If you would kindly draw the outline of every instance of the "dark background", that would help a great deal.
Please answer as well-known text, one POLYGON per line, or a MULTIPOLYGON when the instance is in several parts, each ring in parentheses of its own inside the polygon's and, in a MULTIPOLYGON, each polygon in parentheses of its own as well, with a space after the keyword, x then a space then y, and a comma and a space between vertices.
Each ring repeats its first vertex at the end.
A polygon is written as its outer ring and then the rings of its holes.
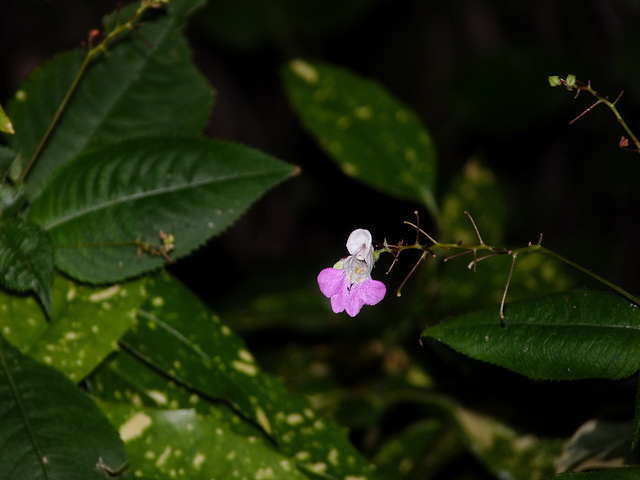
MULTIPOLYGON (((317 344, 332 334, 311 324, 297 330, 272 328, 252 337, 251 316, 236 315, 258 296, 299 289, 311 293, 285 306, 300 319, 309 311, 308 296, 325 305, 314 283, 317 273, 346 253, 343 246, 349 233, 358 226, 370 229, 377 240, 413 239, 414 234, 401 223, 412 219, 416 206, 387 197, 343 176, 301 127, 284 94, 279 69, 294 57, 326 60, 378 81, 419 114, 432 134, 438 153, 438 196, 444 193, 450 180, 471 157, 480 158, 496 175, 508 206, 507 238, 511 245, 524 246, 544 232, 546 245, 633 292, 640 292, 640 212, 640 154, 617 147, 623 131, 606 107, 600 106, 572 126, 567 123, 593 103, 594 98, 548 87, 547 76, 573 73, 613 99, 624 89, 619 109, 636 134, 640 134, 640 1, 538 1, 529 2, 466 0, 448 2, 387 0, 211 0, 206 8, 195 13, 187 30, 196 63, 218 93, 206 135, 245 143, 301 167, 301 174, 267 194, 227 233, 171 268, 214 307, 236 319, 237 325, 267 367, 273 352, 287 342, 317 344)), ((0 5, 0 101, 3 105, 30 71, 58 51, 78 47, 91 28, 99 28, 102 16, 118 6, 114 0, 1 0, 0 5)), ((539 387, 507 374, 508 381, 522 389, 551 388, 555 397, 536 407, 566 412, 587 390, 596 397, 616 396, 603 385, 539 387)), ((401 321, 413 294, 409 283, 402 299, 385 298, 386 322, 401 321)), ((582 410, 573 408, 569 424, 594 412, 589 404, 582 410)), ((491 393, 506 381, 500 372, 483 387, 491 393)), ((389 281, 393 291, 412 263, 389 281)), ((365 316, 349 323, 355 332, 369 319, 365 316)), ((429 217, 422 211, 423 226, 428 229, 429 217)), ((420 331, 409 328, 415 342, 420 331)), ((348 334, 342 347, 349 353, 348 334)), ((625 396, 634 387, 621 386, 625 396)), ((538 390, 536 401, 547 397, 538 390)))

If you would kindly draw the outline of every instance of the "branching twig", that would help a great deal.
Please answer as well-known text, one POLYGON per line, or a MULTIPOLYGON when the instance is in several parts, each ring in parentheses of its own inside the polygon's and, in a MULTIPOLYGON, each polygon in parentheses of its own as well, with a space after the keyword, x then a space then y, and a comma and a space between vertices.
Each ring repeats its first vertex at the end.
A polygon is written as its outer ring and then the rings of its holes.
MULTIPOLYGON (((576 90, 576 98, 581 91, 585 91, 594 96, 597 100, 594 104, 589 107, 569 123, 572 124, 598 105, 603 104, 609 108, 616 118, 618 122, 623 128, 628 136, 635 145, 635 151, 640 153, 640 142, 620 114, 615 104, 620 100, 623 93, 622 90, 613 102, 592 88, 590 81, 586 85, 576 80, 575 75, 568 75, 566 79, 561 78, 558 76, 549 76, 549 82, 551 86, 558 86, 563 85, 570 91, 576 90)), ((626 145, 620 145, 626 147, 629 141, 623 136, 623 140, 627 140, 626 145)))

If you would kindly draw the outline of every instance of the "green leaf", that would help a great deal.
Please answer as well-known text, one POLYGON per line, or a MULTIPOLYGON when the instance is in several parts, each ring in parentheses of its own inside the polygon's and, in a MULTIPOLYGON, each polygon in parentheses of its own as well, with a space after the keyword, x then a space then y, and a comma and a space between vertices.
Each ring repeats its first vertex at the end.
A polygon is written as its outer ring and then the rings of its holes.
POLYGON ((7 218, 13 216, 23 207, 26 202, 26 195, 23 187, 3 184, 0 184, 0 216, 7 218))
POLYGON ((0 132, 6 132, 4 133, 14 134, 15 132, 11 121, 4 110, 0 104, 0 132))
MULTIPOLYGON (((24 353, 30 345, 40 337, 46 329, 48 324, 46 315, 38 301, 34 296, 17 295, 13 293, 0 289, 0 311, 3 313, 0 316, 0 330, 5 339, 24 353)), ((52 288, 52 304, 57 306, 56 281, 54 274, 54 280, 52 288)))
POLYGON ((144 289, 145 280, 138 280, 121 285, 115 285, 105 288, 90 287, 76 284, 64 278, 59 278, 56 288, 66 290, 66 295, 54 308, 54 314, 48 327, 41 337, 29 347, 28 353, 35 358, 53 366, 64 373, 72 380, 77 382, 83 379, 109 355, 117 349, 117 342, 127 330, 135 324, 135 316, 137 309, 147 295, 144 289))
POLYGON ((574 471, 587 471, 602 468, 610 468, 637 465, 640 458, 637 450, 631 448, 632 438, 632 422, 611 421, 596 419, 588 421, 578 429, 564 447, 562 455, 555 462, 557 472, 574 471))
POLYGON ((0 469, 4 480, 44 479, 59 480, 105 480, 104 464, 114 471, 125 465, 127 460, 123 445, 116 432, 90 398, 62 374, 56 370, 41 364, 22 354, 0 337, 0 417, 3 423, 0 432, 0 469))
POLYGON ((454 241, 460 241, 466 244, 478 244, 478 238, 471 221, 464 211, 469 212, 485 241, 490 244, 500 243, 503 239, 506 213, 506 207, 495 177, 492 171, 476 159, 471 159, 464 166, 459 174, 454 178, 450 187, 443 199, 440 227, 443 235, 454 241))
POLYGON ((455 350, 471 357, 501 366, 530 378, 564 380, 590 378, 620 379, 631 375, 640 368, 640 307, 612 293, 587 290, 578 290, 510 303, 505 308, 505 327, 501 326, 497 305, 492 309, 466 314, 425 330, 421 336, 434 338, 446 344, 455 350))
POLYGON ((48 235, 39 227, 19 220, 14 220, 0 224, 0 284, 8 289, 20 291, 33 291, 37 296, 48 314, 51 309, 51 283, 53 271, 53 249, 48 235))
MULTIPOLYGON (((447 192, 443 197, 440 221, 441 238, 447 242, 461 242, 468 245, 475 245, 480 242, 470 219, 464 212, 469 212, 484 241, 491 245, 501 245, 504 238, 504 226, 506 214, 505 204, 493 172, 477 160, 473 159, 468 161, 457 176, 453 180, 447 192)), ((483 262, 474 269, 466 268, 473 259, 471 254, 441 265, 438 276, 439 289, 444 310, 450 314, 459 313, 470 309, 499 304, 510 268, 511 258, 495 259, 483 262)), ((452 256, 451 252, 444 252, 445 257, 452 256)))
POLYGON ((397 436, 385 444, 376 455, 374 462, 377 468, 375 477, 379 479, 408 480, 430 478, 437 478, 437 474, 458 450, 456 446, 458 442, 451 428, 445 426, 440 420, 428 419, 414 423, 404 430, 397 436))
POLYGON ((0 145, 0 173, 4 178, 7 174, 12 164, 18 157, 18 153, 11 149, 3 145, 0 145))
POLYGON ((172 381, 167 381, 167 377, 140 359, 126 352, 120 351, 112 357, 88 378, 88 382, 91 387, 91 394, 104 402, 124 404, 135 407, 146 406, 158 408, 175 410, 182 409, 193 409, 199 414, 214 417, 219 421, 228 423, 228 428, 237 433, 270 444, 272 440, 261 430, 258 425, 237 414, 228 403, 201 396, 172 381))
POLYGON ((339 165, 343 172, 383 192, 425 205, 434 215, 437 210, 433 194, 436 178, 436 163, 434 146, 429 133, 415 114, 375 82, 361 78, 340 68, 315 62, 311 63, 300 60, 293 60, 284 71, 284 78, 290 100, 305 125, 328 155, 339 165))
POLYGON ((502 479, 525 480, 547 480, 555 473, 554 460, 560 453, 563 441, 554 439, 538 438, 529 433, 520 432, 491 417, 451 404, 449 408, 453 418, 463 435, 471 450, 496 477, 502 479))
POLYGON ((33 204, 28 218, 48 232, 56 247, 55 265, 69 275, 80 280, 95 283, 112 283, 156 269, 165 264, 167 259, 157 254, 161 245, 161 231, 175 236, 175 249, 170 252, 172 260, 186 255, 226 229, 264 192, 295 172, 295 168, 256 150, 225 142, 195 138, 155 137, 130 140, 114 146, 85 154, 64 166, 33 204))
POLYGON ((263 443, 230 431, 225 423, 209 416, 201 416, 191 409, 177 410, 166 410, 114 404, 101 404, 102 409, 118 429, 125 443, 130 460, 130 468, 136 477, 163 478, 174 478, 178 471, 183 478, 199 480, 240 478, 302 480, 306 478, 295 466, 295 462, 263 443))
POLYGON ((60 275, 54 275, 52 290, 53 308, 48 320, 31 300, 0 293, 0 308, 3 314, 0 318, 0 327, 8 341, 25 353, 63 372, 72 380, 77 382, 81 380, 97 367, 107 356, 117 349, 117 342, 127 329, 134 325, 137 308, 145 300, 144 280, 138 280, 125 284, 99 288, 78 284, 60 275))
POLYGON ((306 398, 287 392, 280 381, 263 373, 242 341, 227 327, 190 291, 167 275, 161 275, 148 285, 149 301, 139 311, 140 323, 123 338, 122 344, 125 349, 179 383, 205 397, 229 402, 244 417, 251 420, 273 439, 282 453, 299 461, 302 468, 321 475, 343 477, 350 475, 366 478, 371 471, 368 463, 350 443, 344 431, 338 426, 316 414, 306 398))
POLYGON ((258 368, 239 338, 235 337, 206 306, 202 304, 194 293, 165 273, 148 282, 149 300, 141 305, 138 313, 139 323, 121 340, 125 349, 170 375, 189 388, 195 389, 197 385, 209 383, 205 393, 211 397, 228 400, 242 414, 257 421, 256 408, 250 399, 251 394, 246 387, 251 385, 248 376, 257 374, 258 368))
MULTIPOLYGON (((57 168, 76 155, 129 137, 169 134, 199 134, 205 125, 212 105, 212 89, 192 63, 189 48, 179 32, 184 20, 185 12, 203 3, 202 0, 183 0, 163 11, 151 12, 137 28, 135 34, 129 33, 110 46, 107 53, 93 61, 26 182, 28 192, 33 199, 57 168)), ((77 50, 60 55, 34 72, 20 88, 8 107, 17 134, 9 139, 12 147, 22 153, 23 165, 33 154, 80 68, 85 56, 83 51, 77 50)), ((121 19, 128 20, 131 16, 131 9, 121 12, 121 19)))
POLYGON ((640 476, 640 467, 629 467, 625 468, 621 468, 597 471, 593 472, 563 473, 552 478, 555 480, 637 480, 640 476))

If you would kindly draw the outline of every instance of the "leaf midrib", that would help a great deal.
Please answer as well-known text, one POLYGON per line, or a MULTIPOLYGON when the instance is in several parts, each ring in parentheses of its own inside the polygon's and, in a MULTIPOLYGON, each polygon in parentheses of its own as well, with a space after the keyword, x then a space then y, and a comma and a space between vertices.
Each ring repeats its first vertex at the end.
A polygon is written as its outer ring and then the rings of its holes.
POLYGON ((0 340, 0 365, 5 375, 19 411, 30 441, 33 446, 37 459, 42 471, 45 475, 45 479, 51 479, 51 478, 43 460, 44 455, 43 454, 32 427, 26 410, 21 400, 18 389, 11 371, 9 367, 5 353, 5 340, 0 340))
POLYGON ((86 215, 102 210, 106 210, 123 203, 132 202, 136 200, 187 190, 193 189, 217 183, 221 183, 246 178, 250 178, 277 173, 274 171, 264 171, 262 172, 251 172, 207 179, 199 182, 193 182, 150 190, 122 196, 115 199, 108 199, 99 203, 83 209, 75 211, 71 214, 60 217, 49 223, 41 225, 44 230, 50 231, 66 223, 86 215))
MULTIPOLYGON (((179 331, 155 315, 140 308, 138 315, 153 323, 167 332, 175 338, 188 349, 192 351, 205 361, 212 363, 214 362, 213 358, 179 331)), ((204 391, 198 386, 195 385, 182 375, 178 375, 178 371, 174 374, 169 373, 154 360, 152 356, 146 354, 135 348, 129 344, 124 339, 120 341, 131 351, 135 351, 137 355, 141 355, 149 364, 153 365, 167 375, 169 375, 177 381, 193 389, 206 396, 212 395, 204 391)), ((221 369, 217 369, 217 373, 222 375, 232 386, 240 391, 247 397, 250 397, 245 388, 241 385, 231 376, 225 371, 221 369)), ((239 403, 231 398, 224 398, 233 406, 239 403)), ((245 410, 241 407, 243 415, 252 413, 245 410)))

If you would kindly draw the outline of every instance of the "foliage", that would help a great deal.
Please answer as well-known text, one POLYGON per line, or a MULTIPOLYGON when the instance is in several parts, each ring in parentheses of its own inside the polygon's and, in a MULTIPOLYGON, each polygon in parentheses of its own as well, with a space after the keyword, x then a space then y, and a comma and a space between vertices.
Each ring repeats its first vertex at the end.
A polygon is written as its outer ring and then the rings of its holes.
MULTIPOLYGON (((62 53, 35 69, 0 113, 0 129, 7 145, 0 147, 0 416, 0 470, 7 479, 51 478, 332 479, 622 479, 638 477, 637 443, 640 438, 640 400, 628 392, 620 403, 591 393, 628 380, 640 369, 640 298, 546 246, 541 235, 518 247, 505 246, 511 212, 498 175, 483 159, 472 158, 446 183, 437 158, 434 138, 417 113, 376 81, 326 62, 293 59, 281 68, 282 87, 306 131, 349 179, 349 193, 337 192, 344 209, 335 215, 360 222, 356 193, 370 188, 379 198, 402 199, 417 213, 406 221, 410 241, 381 237, 374 253, 367 231, 366 272, 362 274, 358 246, 333 268, 380 278, 384 270, 371 268, 388 260, 387 298, 352 319, 332 315, 313 280, 322 267, 288 261, 274 276, 254 268, 241 280, 217 264, 198 264, 192 273, 235 291, 223 313, 175 275, 172 264, 201 255, 203 247, 215 237, 221 237, 272 188, 301 172, 299 168, 246 145, 202 136, 214 103, 214 90, 195 65, 182 30, 204 0, 140 0, 105 17, 103 31, 90 30, 85 48, 62 53), (592 396, 616 416, 599 419, 584 399, 592 396), (573 288, 584 277, 604 288, 573 288), (284 330, 295 341, 270 345, 284 330), (296 278, 299 271, 308 281, 287 280, 288 288, 271 279, 296 278), (417 255, 399 279, 394 276, 412 254, 417 255), (535 415, 557 402, 556 414, 535 415), (585 388, 565 401, 564 392, 585 388)), ((640 144, 612 101, 571 76, 549 78, 549 84, 590 95, 608 107, 625 130, 619 146, 640 151, 640 144)), ((347 296, 353 284, 339 283, 347 296)))

